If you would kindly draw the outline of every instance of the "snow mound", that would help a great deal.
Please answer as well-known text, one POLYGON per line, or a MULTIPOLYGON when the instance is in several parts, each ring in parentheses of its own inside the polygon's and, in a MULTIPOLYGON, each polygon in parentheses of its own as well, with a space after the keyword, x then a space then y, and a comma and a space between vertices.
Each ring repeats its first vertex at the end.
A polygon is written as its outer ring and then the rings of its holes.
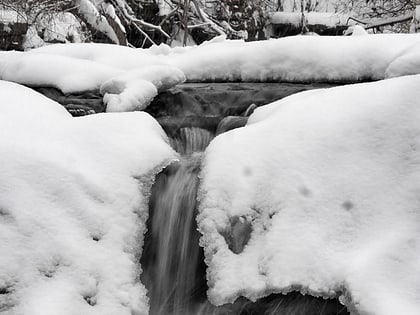
POLYGON ((245 127, 230 131, 215 138, 205 153, 200 194, 201 200, 198 221, 208 267, 209 299, 217 305, 231 302, 241 295, 253 300, 274 292, 288 292, 294 290, 327 297, 341 296, 341 301, 361 314, 386 315, 402 314, 415 315, 420 308, 420 284, 418 277, 420 270, 420 201, 419 197, 420 185, 420 76, 416 75, 381 81, 306 92, 289 97, 257 109, 245 127))
POLYGON ((46 46, 25 53, 7 52, 0 53, 0 79, 33 86, 43 85, 56 87, 65 93, 79 92, 102 89, 105 102, 109 111, 143 110, 156 94, 186 80, 192 82, 202 81, 293 82, 357 82, 365 80, 376 80, 409 74, 419 74, 418 59, 420 52, 420 34, 385 34, 381 35, 335 37, 321 36, 297 36, 265 41, 251 42, 218 39, 193 47, 171 48, 165 45, 148 49, 134 49, 122 46, 102 44, 63 44, 46 46))
POLYGON ((144 112, 129 113, 101 114, 80 118, 72 118, 62 106, 29 89, 10 82, 0 81, 2 100, 0 107, 0 127, 2 136, 0 142, 0 311, 6 314, 44 315, 105 314, 147 314, 148 309, 145 289, 138 279, 141 271, 138 264, 147 214, 145 195, 152 175, 176 156, 168 144, 164 132, 155 120, 144 112))
POLYGON ((0 79, 14 82, 31 86, 50 86, 58 88, 64 93, 69 93, 81 91, 88 91, 98 89, 103 81, 119 74, 121 71, 117 69, 98 63, 92 61, 75 59, 70 57, 50 54, 34 54, 18 52, 2 52, 0 55, 0 79))
POLYGON ((246 42, 239 40, 220 40, 206 42, 198 46, 178 48, 171 48, 165 45, 148 49, 132 49, 125 47, 100 44, 81 44, 53 45, 34 50, 34 53, 56 54, 81 59, 85 59, 121 69, 141 68, 153 65, 171 65, 181 70, 185 74, 187 81, 249 81, 253 82, 268 81, 310 82, 317 81, 348 82, 355 82, 363 80, 377 80, 387 78, 386 70, 395 59, 403 56, 407 51, 419 52, 420 34, 382 34, 378 35, 341 37, 335 36, 297 36, 257 42, 246 42))
POLYGON ((402 54, 393 61, 388 67, 386 71, 386 76, 390 78, 397 77, 406 75, 419 74, 420 72, 420 53, 419 55, 420 48, 420 44, 417 44, 412 47, 408 49, 402 54))
POLYGON ((144 68, 138 68, 134 70, 126 72, 118 76, 112 78, 105 82, 101 86, 100 91, 104 96, 104 101, 107 107, 107 112, 141 110, 145 109, 159 92, 164 91, 177 84, 185 81, 185 76, 179 69, 167 66, 152 66, 144 68))
POLYGON ((150 66, 145 66, 128 70, 122 65, 109 65, 85 58, 76 58, 69 54, 68 56, 59 54, 35 53, 3 52, 0 56, 0 78, 6 80, 31 86, 49 86, 57 88, 64 93, 73 93, 96 90, 101 90, 104 95, 104 102, 107 106, 107 111, 123 111, 142 110, 149 104, 158 93, 185 81, 185 76, 180 70, 174 67, 150 66))

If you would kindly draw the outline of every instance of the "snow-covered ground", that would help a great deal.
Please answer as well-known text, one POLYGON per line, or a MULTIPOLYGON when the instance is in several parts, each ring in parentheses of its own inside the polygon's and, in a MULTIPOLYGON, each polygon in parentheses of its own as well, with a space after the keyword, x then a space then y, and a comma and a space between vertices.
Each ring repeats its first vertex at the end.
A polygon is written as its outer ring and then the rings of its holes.
POLYGON ((360 314, 381 315, 418 315, 420 307, 420 214, 418 210, 420 206, 420 74, 375 82, 300 93, 257 109, 245 127, 230 131, 215 138, 205 153, 200 197, 201 203, 198 221, 208 265, 209 298, 216 304, 230 302, 242 295, 254 300, 274 292, 288 292, 294 290, 328 297, 341 295, 341 301, 360 314))
POLYGON ((95 44, 68 44, 47 46, 24 53, 5 52, 0 55, 0 79, 31 85, 43 85, 57 87, 65 93, 98 89, 102 89, 109 111, 143 110, 158 92, 186 80, 191 81, 249 81, 253 82, 268 81, 310 82, 318 81, 341 82, 357 82, 363 80, 378 80, 391 77, 420 73, 420 35, 386 34, 342 37, 298 36, 258 42, 230 41, 219 38, 198 46, 182 48, 171 48, 165 45, 155 46, 149 49, 134 49, 115 45, 95 44), (153 65, 161 67, 150 69, 153 65))
POLYGON ((140 271, 138 264, 147 214, 147 209, 145 197, 152 175, 176 156, 168 144, 164 132, 154 119, 144 112, 101 114, 80 118, 72 118, 62 106, 27 88, 13 83, 0 81, 0 132, 0 314, 47 315, 104 314, 147 314, 148 307, 145 289, 139 280, 140 271))

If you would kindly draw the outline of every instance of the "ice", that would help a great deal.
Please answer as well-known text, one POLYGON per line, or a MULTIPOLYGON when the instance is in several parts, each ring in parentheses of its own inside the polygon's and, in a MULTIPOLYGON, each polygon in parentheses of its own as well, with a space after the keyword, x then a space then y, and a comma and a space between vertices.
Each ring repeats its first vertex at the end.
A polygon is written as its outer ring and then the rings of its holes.
POLYGON ((2 136, 0 141, 0 250, 0 309, 2 314, 49 315, 99 314, 104 315, 126 314, 133 315, 147 314, 148 306, 145 288, 139 281, 140 268, 139 263, 147 213, 146 194, 154 174, 177 156, 169 146, 163 130, 151 116, 143 112, 99 114, 81 118, 72 118, 62 106, 31 90, 13 83, 0 81, 1 100, 0 109, 0 127, 2 136))
POLYGON ((351 309, 356 309, 358 314, 391 315, 397 314, 416 315, 419 309, 420 235, 419 193, 420 189, 420 130, 418 122, 420 118, 420 75, 414 75, 393 79, 301 93, 256 109, 245 127, 233 130, 216 137, 207 149, 201 175, 199 229, 203 233, 202 244, 205 249, 210 300, 217 305, 233 301, 241 295, 253 300, 274 292, 287 292, 296 290, 318 296, 331 297, 341 296, 341 300, 351 309))

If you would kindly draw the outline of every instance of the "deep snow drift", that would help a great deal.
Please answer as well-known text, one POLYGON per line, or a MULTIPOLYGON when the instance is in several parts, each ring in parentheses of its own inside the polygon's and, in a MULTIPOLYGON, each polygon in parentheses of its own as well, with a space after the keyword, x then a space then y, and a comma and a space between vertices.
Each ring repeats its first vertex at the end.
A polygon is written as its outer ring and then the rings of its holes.
POLYGON ((148 49, 134 49, 115 45, 95 44, 64 44, 47 46, 24 53, 4 52, 0 54, 0 79, 35 86, 43 85, 55 87, 66 93, 101 89, 108 111, 143 110, 158 93, 184 81, 248 81, 252 82, 269 81, 312 82, 358 82, 364 80, 376 80, 420 72, 420 35, 412 34, 388 34, 383 35, 350 36, 345 37, 298 36, 257 42, 249 42, 226 40, 220 37, 198 46, 179 48, 171 48, 165 45, 155 46, 148 49))
POLYGON ((208 266, 209 299, 216 304, 230 302, 242 295, 254 300, 273 292, 285 292, 296 290, 322 296, 341 296, 342 301, 362 314, 387 315, 403 314, 416 315, 420 308, 420 230, 420 183, 420 75, 301 93, 257 109, 245 127, 233 130, 215 138, 206 151, 202 175, 200 213, 198 219, 208 266))
POLYGON ((144 286, 140 284, 138 263, 147 213, 147 206, 144 194, 150 184, 150 177, 162 167, 175 157, 162 130, 155 120, 146 113, 125 113, 103 114, 73 119, 62 106, 25 87, 12 83, 0 81, 0 93, 2 97, 0 108, 0 241, 0 314, 47 315, 104 314, 147 314, 147 300, 144 286))

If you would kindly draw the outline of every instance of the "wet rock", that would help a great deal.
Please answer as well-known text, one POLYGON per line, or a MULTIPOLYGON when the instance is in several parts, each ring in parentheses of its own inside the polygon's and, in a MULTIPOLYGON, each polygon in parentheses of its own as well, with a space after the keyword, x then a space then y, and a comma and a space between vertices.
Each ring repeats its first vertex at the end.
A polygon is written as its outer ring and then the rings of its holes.
POLYGON ((247 111, 245 111, 243 116, 248 117, 252 114, 257 107, 257 105, 253 103, 253 104, 250 105, 246 110, 247 111))
POLYGON ((51 87, 38 87, 33 89, 37 90, 36 91, 57 102, 64 106, 73 116, 81 116, 88 115, 105 111, 105 106, 103 102, 102 95, 97 91, 89 91, 71 94, 64 94, 59 90, 55 88, 51 87))
POLYGON ((236 116, 227 116, 220 122, 218 126, 216 131, 216 135, 218 135, 227 131, 245 126, 248 120, 248 117, 236 116))
POLYGON ((174 137, 181 128, 199 128, 207 130, 214 134, 216 131, 220 122, 222 121, 223 117, 211 116, 195 116, 177 117, 166 116, 162 117, 158 117, 157 119, 159 123, 165 131, 170 137, 174 137))
POLYGON ((242 82, 240 83, 188 83, 177 86, 165 92, 158 95, 145 111, 155 117, 172 116, 216 116, 220 117, 233 116, 243 116, 249 107, 254 103, 255 107, 267 104, 295 93, 308 90, 333 86, 326 84, 308 84, 274 83, 254 83, 242 82))
POLYGON ((227 243, 229 248, 233 253, 238 254, 242 252, 244 248, 247 244, 251 236, 252 231, 252 227, 251 223, 247 221, 245 217, 231 217, 230 227, 226 230, 221 233, 225 239, 227 243))

